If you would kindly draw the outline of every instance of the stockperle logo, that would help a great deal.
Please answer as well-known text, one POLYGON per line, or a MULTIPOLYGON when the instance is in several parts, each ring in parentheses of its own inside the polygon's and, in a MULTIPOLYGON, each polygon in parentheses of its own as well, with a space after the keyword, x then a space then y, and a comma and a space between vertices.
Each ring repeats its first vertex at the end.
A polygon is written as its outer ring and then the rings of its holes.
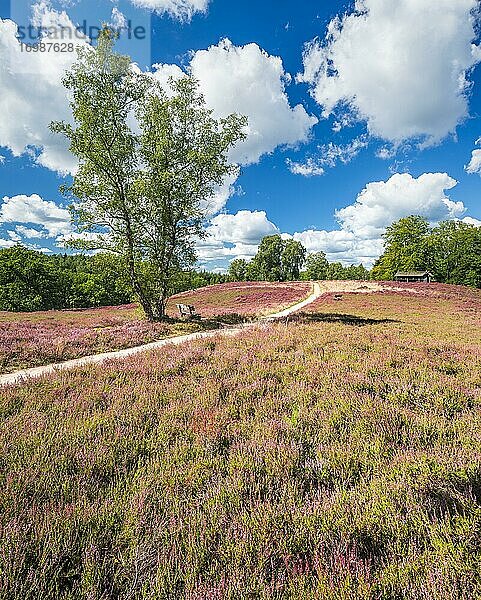
POLYGON ((31 56, 15 62, 18 72, 34 73, 43 55, 50 54, 62 54, 54 59, 68 64, 76 52, 78 44, 95 43, 103 26, 106 25, 117 35, 116 50, 123 54, 127 54, 144 70, 152 65, 151 42, 151 16, 148 11, 135 8, 129 0, 119 0, 115 3, 95 0, 78 0, 74 3, 63 0, 0 0, 0 19, 10 19, 15 23, 20 52, 31 56))

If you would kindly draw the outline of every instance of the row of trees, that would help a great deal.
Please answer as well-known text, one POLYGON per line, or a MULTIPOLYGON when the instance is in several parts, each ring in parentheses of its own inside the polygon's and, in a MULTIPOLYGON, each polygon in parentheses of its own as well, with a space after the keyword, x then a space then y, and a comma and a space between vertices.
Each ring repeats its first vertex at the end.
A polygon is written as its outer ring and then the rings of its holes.
POLYGON ((376 262, 371 273, 371 278, 379 280, 392 280, 397 271, 428 270, 432 273, 436 282, 481 287, 481 228, 464 222, 452 220, 442 222, 432 228, 426 218, 418 216, 411 216, 399 220, 388 227, 384 236, 385 242, 385 252, 376 262))
POLYGON ((340 263, 329 263, 324 252, 313 253, 308 255, 301 243, 293 240, 284 240, 278 235, 265 237, 261 242, 258 253, 251 262, 241 259, 232 260, 229 271, 230 278, 240 281, 256 280, 283 281, 302 279, 309 280, 392 280, 398 271, 414 271, 427 270, 431 272, 437 282, 470 286, 481 288, 481 227, 456 220, 449 220, 432 227, 426 218, 419 216, 411 216, 401 219, 388 227, 384 236, 385 246, 384 253, 376 262, 370 273, 362 264, 345 267, 340 263))
POLYGON ((229 277, 236 281, 281 281, 308 280, 362 280, 369 279, 369 272, 362 265, 345 267, 340 263, 329 263, 324 252, 308 254, 301 242, 290 239, 284 240, 279 234, 263 237, 256 255, 249 263, 244 259, 236 259, 231 262, 229 270, 229 277))
MULTIPOLYGON (((215 274, 204 271, 179 270, 170 278, 169 287, 172 294, 226 281, 241 281, 342 280, 392 280, 397 271, 430 270, 438 282, 481 287, 481 228, 458 221, 446 221, 433 228, 423 217, 412 216, 400 220, 388 227, 385 236, 385 250, 370 273, 363 265, 345 267, 339 263, 330 263, 323 252, 308 254, 300 242, 291 239, 285 240, 279 235, 268 236, 261 241, 257 255, 250 263, 240 258, 232 261, 228 275, 215 274)), ((0 250, 0 310, 27 311, 114 305, 127 303, 137 298, 131 284, 123 257, 110 253, 99 253, 92 256, 81 255, 48 255, 19 246, 0 250)))
POLYGON ((19 246, 0 250, 0 310, 23 311, 45 310, 61 308, 78 308, 107 305, 116 305, 129 302, 132 295, 121 260, 114 255, 100 254, 90 257, 82 256, 48 255, 19 246))
MULTIPOLYGON (((82 254, 46 254, 18 245, 11 248, 0 250, 0 310, 15 311, 28 311, 98 307, 124 304, 136 300, 123 259, 112 253, 98 253, 91 256, 82 254)), ((369 279, 369 272, 362 266, 343 267, 340 263, 329 263, 323 252, 306 255, 306 249, 298 242, 283 239, 278 236, 270 236, 261 241, 257 256, 249 263, 242 259, 233 260, 228 275, 224 275, 205 271, 183 270, 176 272, 170 283, 171 294, 229 281, 254 281, 259 280, 278 281, 337 279, 369 279)))
MULTIPOLYGON (((92 256, 59 254, 46 255, 19 245, 12 248, 0 250, 0 310, 17 311, 29 311, 118 305, 131 302, 135 297, 122 259, 114 254, 100 253, 92 256)), ((174 294, 180 292, 226 281, 226 276, 206 272, 180 271, 170 283, 174 294)))
POLYGON ((305 268, 301 275, 301 279, 310 280, 366 280, 370 279, 370 273, 362 264, 358 265, 352 265, 345 267, 340 262, 329 263, 324 252, 316 252, 308 255, 305 264, 305 268))

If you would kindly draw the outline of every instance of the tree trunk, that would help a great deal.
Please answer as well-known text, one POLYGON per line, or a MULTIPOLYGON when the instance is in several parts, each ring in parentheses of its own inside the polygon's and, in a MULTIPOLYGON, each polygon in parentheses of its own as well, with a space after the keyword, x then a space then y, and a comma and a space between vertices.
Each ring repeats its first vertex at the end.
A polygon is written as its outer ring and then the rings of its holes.
POLYGON ((148 300, 146 300, 144 296, 140 294, 138 294, 139 298, 139 301, 146 316, 148 321, 150 322, 154 322, 157 320, 154 314, 154 312, 150 303, 148 300))
POLYGON ((129 259, 129 268, 132 285, 134 291, 138 298, 140 304, 147 318, 151 322, 156 321, 153 309, 151 303, 145 295, 136 275, 134 260, 130 261, 129 259))
MULTIPOLYGON (((151 302, 146 296, 138 279, 135 264, 132 245, 130 238, 128 240, 128 245, 127 260, 129 271, 132 287, 149 322, 153 322, 156 320, 153 308, 151 302)), ((127 230, 130 230, 129 226, 127 230)))
POLYGON ((166 317, 166 313, 167 297, 164 293, 161 298, 157 300, 156 305, 156 310, 159 320, 161 320, 165 318, 166 317))

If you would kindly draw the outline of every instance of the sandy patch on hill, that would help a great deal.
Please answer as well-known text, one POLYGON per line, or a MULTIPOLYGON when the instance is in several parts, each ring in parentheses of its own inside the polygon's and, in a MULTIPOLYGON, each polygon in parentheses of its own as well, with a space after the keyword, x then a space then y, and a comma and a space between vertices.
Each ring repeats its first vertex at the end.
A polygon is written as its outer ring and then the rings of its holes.
POLYGON ((400 291, 414 293, 419 293, 419 291, 411 288, 403 287, 399 287, 394 284, 384 282, 370 281, 320 281, 319 285, 322 293, 372 293, 385 290, 394 291, 400 291))

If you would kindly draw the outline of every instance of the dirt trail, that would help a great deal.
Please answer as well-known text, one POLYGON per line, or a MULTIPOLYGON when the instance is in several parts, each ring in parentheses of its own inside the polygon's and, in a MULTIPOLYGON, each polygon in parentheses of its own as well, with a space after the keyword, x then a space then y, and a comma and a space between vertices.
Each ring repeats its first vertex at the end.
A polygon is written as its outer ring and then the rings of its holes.
POLYGON ((312 303, 325 292, 319 283, 313 283, 313 289, 311 295, 303 301, 296 304, 282 311, 262 317, 259 321, 231 329, 215 330, 168 338, 144 345, 118 351, 88 356, 56 364, 47 365, 18 371, 0 376, 0 385, 8 385, 20 383, 26 380, 61 371, 92 364, 98 364, 108 360, 114 360, 123 359, 144 352, 161 348, 171 344, 176 345, 192 341, 219 336, 234 336, 245 330, 254 326, 259 322, 269 319, 277 319, 286 317, 312 303))

